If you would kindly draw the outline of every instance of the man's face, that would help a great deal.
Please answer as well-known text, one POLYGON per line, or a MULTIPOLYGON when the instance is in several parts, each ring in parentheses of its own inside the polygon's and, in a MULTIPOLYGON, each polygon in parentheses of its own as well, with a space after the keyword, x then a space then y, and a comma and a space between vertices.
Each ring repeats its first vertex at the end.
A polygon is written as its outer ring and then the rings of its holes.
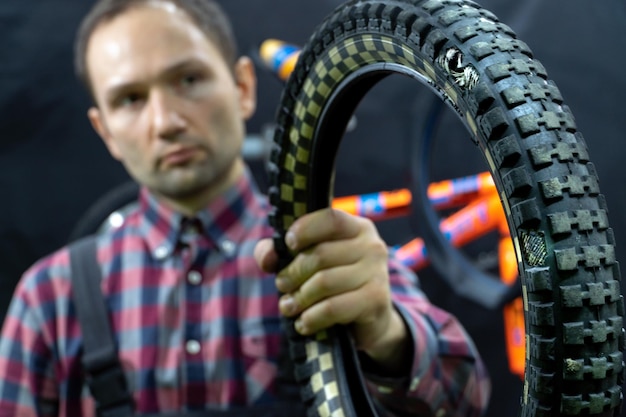
POLYGON ((251 61, 244 59, 238 61, 234 73, 215 46, 184 12, 168 3, 157 2, 129 10, 110 21, 100 24, 93 33, 87 49, 87 66, 98 108, 90 108, 89 117, 113 156, 122 162, 133 177, 160 195, 175 201, 193 200, 199 195, 214 194, 228 185, 240 167, 240 150, 245 131, 245 120, 252 115, 255 107, 255 79, 251 61))

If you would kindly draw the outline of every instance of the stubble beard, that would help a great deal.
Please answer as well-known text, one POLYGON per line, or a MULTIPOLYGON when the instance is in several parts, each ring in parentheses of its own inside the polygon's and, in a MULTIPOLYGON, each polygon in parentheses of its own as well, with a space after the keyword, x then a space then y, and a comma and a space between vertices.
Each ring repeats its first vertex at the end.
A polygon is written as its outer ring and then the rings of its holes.
POLYGON ((221 188, 231 174, 233 168, 236 160, 236 156, 230 156, 227 158, 223 155, 216 161, 205 160, 203 163, 197 163, 184 167, 178 167, 170 168, 168 171, 159 173, 155 179, 153 190, 169 199, 182 201, 194 199, 205 194, 221 188))

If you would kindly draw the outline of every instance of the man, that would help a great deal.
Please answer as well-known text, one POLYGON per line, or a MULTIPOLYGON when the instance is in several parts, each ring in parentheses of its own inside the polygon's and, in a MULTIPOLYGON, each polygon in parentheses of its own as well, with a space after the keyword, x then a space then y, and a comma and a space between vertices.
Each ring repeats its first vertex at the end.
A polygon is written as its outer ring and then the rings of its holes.
MULTIPOLYGON (((389 267, 387 248, 370 221, 328 208, 302 217, 291 227, 286 240, 296 257, 283 271, 274 271, 277 262, 267 221, 267 202, 258 194, 240 154, 247 119, 253 114, 256 105, 254 68, 249 58, 237 57, 229 22, 211 0, 100 0, 84 20, 77 39, 77 71, 93 95, 95 106, 88 111, 89 119, 111 153, 143 187, 138 208, 121 227, 97 238, 97 254, 103 276, 101 288, 137 413, 183 412, 213 408, 252 407, 277 401, 276 379, 280 342, 280 314, 296 318, 296 331, 308 335, 337 323, 348 324, 367 366, 364 370, 380 402, 402 414, 424 415, 477 416, 485 409, 489 391, 485 370, 471 341, 455 318, 429 304, 410 273, 389 267)), ((63 248, 35 264, 20 281, 4 324, 0 346, 0 416, 93 416, 94 408, 81 365, 82 334, 75 313, 67 248, 63 248)))

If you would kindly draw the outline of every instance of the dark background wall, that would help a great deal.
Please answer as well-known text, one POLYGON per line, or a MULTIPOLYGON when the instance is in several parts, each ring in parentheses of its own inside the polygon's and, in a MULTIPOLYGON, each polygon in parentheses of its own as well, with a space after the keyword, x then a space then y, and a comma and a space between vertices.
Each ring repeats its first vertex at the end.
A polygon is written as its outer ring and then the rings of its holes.
MULTIPOLYGON (((4 314, 13 289, 21 273, 37 259, 65 243, 76 221, 99 196, 128 179, 121 167, 111 159, 85 119, 88 98, 73 77, 71 43, 78 23, 92 1, 61 0, 0 2, 0 191, 0 319, 4 314)), ((618 260, 626 257, 626 196, 621 189, 626 173, 624 158, 626 154, 626 107, 621 99, 625 93, 626 7, 622 0, 555 0, 547 1, 483 0, 482 4, 515 30, 521 39, 527 42, 559 87, 588 143, 610 211, 609 217, 616 234, 618 260)), ((342 144, 337 167, 337 195, 393 188, 406 181, 408 162, 406 158, 408 140, 415 134, 416 116, 430 107, 432 98, 411 89, 403 79, 389 79, 373 90, 360 105, 357 113, 358 127, 342 144)), ((517 416, 521 381, 508 372, 504 350, 501 316, 459 297, 429 269, 420 274, 424 287, 434 302, 458 315, 472 334, 488 365, 494 381, 494 395, 488 416, 495 417, 517 416)), ((242 52, 251 52, 262 40, 272 37, 302 45, 319 22, 340 1, 230 0, 222 3, 233 19, 242 52)), ((259 70, 259 110, 249 124, 250 133, 258 132, 273 120, 282 86, 272 74, 259 70)), ((435 164, 432 176, 450 177, 485 168, 479 158, 468 157, 465 146, 450 141, 444 147, 445 159, 435 164)), ((387 239, 400 241, 409 237, 405 221, 381 223, 381 232, 387 239)), ((253 165, 262 187, 264 183, 262 163, 253 165)))

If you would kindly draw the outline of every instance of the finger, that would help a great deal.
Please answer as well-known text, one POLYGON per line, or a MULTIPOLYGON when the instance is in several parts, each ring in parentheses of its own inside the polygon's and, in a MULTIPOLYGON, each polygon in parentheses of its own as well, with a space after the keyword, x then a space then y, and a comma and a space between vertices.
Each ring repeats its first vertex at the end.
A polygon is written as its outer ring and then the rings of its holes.
POLYGON ((313 334, 337 324, 350 324, 365 320, 366 315, 368 320, 374 320, 375 311, 383 311, 383 308, 377 308, 382 304, 377 300, 378 296, 375 291, 370 291, 367 286, 354 291, 346 292, 325 299, 305 309, 295 321, 295 328, 300 334, 307 335, 313 334), (373 313, 367 314, 368 311, 373 313))
POLYGON ((278 256, 274 249, 273 239, 267 238, 259 241, 256 245, 254 249, 254 257, 257 263, 262 270, 266 272, 275 272, 278 264, 278 256))
POLYGON ((324 241, 340 240, 353 238, 367 228, 372 227, 371 221, 361 217, 347 213, 336 209, 328 208, 313 212, 301 217, 293 223, 286 234, 285 241, 289 248, 293 251, 298 251, 324 241))
POLYGON ((342 265, 348 265, 353 264, 359 261, 359 241, 330 241, 319 244, 296 255, 292 261, 282 270, 277 274, 276 285, 277 289, 284 293, 293 292, 316 273, 325 269, 333 268, 342 265))
POLYGON ((350 265, 348 266, 341 266, 320 271, 315 274, 308 280, 295 292, 283 295, 279 302, 281 313, 288 317, 295 316, 313 305, 327 298, 359 289, 367 282, 368 278, 357 265, 350 265))

